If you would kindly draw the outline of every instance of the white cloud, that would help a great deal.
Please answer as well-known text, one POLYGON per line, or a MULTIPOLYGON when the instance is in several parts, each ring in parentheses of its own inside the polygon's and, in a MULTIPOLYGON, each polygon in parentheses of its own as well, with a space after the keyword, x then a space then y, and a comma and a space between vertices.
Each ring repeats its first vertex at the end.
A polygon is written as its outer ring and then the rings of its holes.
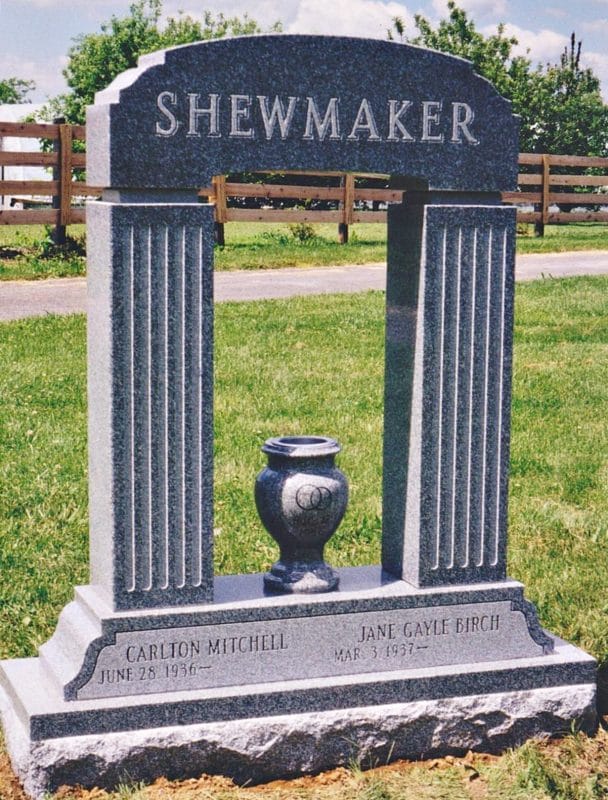
POLYGON ((379 0, 334 0, 330 3, 325 0, 301 0, 295 17, 285 28, 286 32, 293 33, 326 34, 361 36, 386 39, 387 29, 391 27, 393 18, 399 16, 406 22, 406 31, 414 32, 413 18, 404 5, 395 1, 383 2, 379 0))
POLYGON ((249 0, 233 0, 228 4, 223 0, 206 0, 202 3, 197 4, 190 0, 165 0, 163 6, 164 16, 176 16, 180 11, 196 19, 202 18, 201 7, 215 14, 222 13, 227 17, 234 16, 243 17, 245 13, 257 21, 262 29, 268 29, 278 20, 282 21, 286 26, 296 15, 301 0, 282 0, 280 4, 275 0, 260 0, 254 3, 249 0))
POLYGON ((582 21, 581 26, 582 30, 587 31, 591 33, 599 34, 608 35, 608 19, 604 18, 591 21, 583 22, 582 21))
POLYGON ((28 97, 35 102, 45 102, 48 98, 65 91, 66 87, 61 73, 66 63, 65 57, 58 57, 53 59, 43 58, 38 62, 31 59, 25 59, 17 55, 5 54, 0 54, 0 75, 6 77, 15 76, 22 79, 35 81, 36 91, 28 97))
POLYGON ((527 55, 535 63, 558 62, 563 49, 569 42, 569 37, 549 29, 543 29, 539 31, 533 31, 521 28, 510 23, 505 24, 505 35, 513 36, 519 41, 513 52, 518 55, 527 55))
MULTIPOLYGON (((505 15, 508 10, 508 5, 507 0, 459 0, 458 5, 466 11, 476 15, 491 15, 498 16, 505 15)), ((447 4, 447 0, 432 0, 433 7, 438 14, 442 17, 447 16, 448 11, 447 4)))

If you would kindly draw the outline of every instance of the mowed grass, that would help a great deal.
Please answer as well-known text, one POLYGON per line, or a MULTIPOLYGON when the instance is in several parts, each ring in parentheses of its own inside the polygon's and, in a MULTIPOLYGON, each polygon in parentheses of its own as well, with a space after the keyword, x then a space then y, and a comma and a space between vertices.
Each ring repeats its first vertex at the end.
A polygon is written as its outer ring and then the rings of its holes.
POLYGON ((54 246, 51 237, 51 228, 39 225, 27 226, 0 226, 0 280, 34 280, 48 278, 72 277, 86 274, 86 258, 84 254, 85 225, 76 225, 68 227, 68 243, 61 247, 54 246))
MULTIPOLYGON (((345 520, 328 548, 327 559, 338 566, 379 561, 384 299, 380 293, 217 305, 216 330, 216 569, 221 573, 262 571, 275 559, 278 551, 258 521, 253 500, 253 480, 265 461, 258 449, 267 436, 288 433, 322 433, 337 437, 344 447, 339 462, 351 481, 351 502, 345 520)), ((543 626, 593 653, 605 669, 608 664, 608 340, 608 277, 539 281, 517 286, 516 311, 509 561, 511 577, 524 581, 527 597, 537 604, 543 626)), ((86 445, 84 318, 45 318, 0 325, 0 623, 0 657, 29 656, 52 632, 60 609, 72 597, 73 585, 87 581, 86 445)), ((107 796, 223 800, 298 797, 325 800, 389 800, 400 798, 582 799, 608 797, 608 735, 601 731, 593 741, 575 735, 556 745, 530 744, 499 759, 442 760, 429 765, 400 765, 363 774, 356 768, 336 772, 317 784, 286 784, 248 790, 213 784, 181 785, 163 783, 151 789, 126 788, 107 796)))
MULTIPOLYGON (((221 270, 260 269, 371 263, 384 262, 386 258, 386 225, 377 223, 352 225, 350 229, 349 243, 342 245, 338 244, 337 225, 323 224, 311 226, 309 238, 300 239, 287 224, 257 223, 228 223, 225 227, 226 247, 215 247, 215 268, 221 270)), ((74 253, 47 252, 48 234, 42 226, 28 226, 14 227, 0 227, 0 280, 31 279, 84 275, 86 270, 85 258, 74 253)), ((538 238, 533 235, 533 225, 518 225, 517 250, 521 253, 535 253, 608 249, 608 226, 594 223, 583 223, 563 226, 546 226, 544 238, 538 238)), ((67 230, 71 237, 81 237, 85 226, 72 226, 67 230)))
MULTIPOLYGON (((381 292, 216 305, 216 570, 221 573, 264 571, 276 556, 276 546, 262 528, 253 502, 253 480, 266 461, 259 448, 268 436, 299 433, 332 435, 343 444, 340 463, 350 480, 351 498, 345 519, 328 546, 328 559, 338 566, 378 562, 381 525, 381 450, 383 394, 384 298, 381 292)), ((517 287, 510 518, 510 574, 526 584, 528 596, 537 603, 543 624, 608 662, 608 380, 608 277, 539 281, 517 287)), ((11 579, 0 582, 0 656, 30 655, 51 633, 59 610, 71 595, 73 584, 87 581, 85 322, 83 316, 38 318, 0 325, 0 571, 11 579)))
POLYGON ((600 223, 574 223, 563 225, 546 225, 543 238, 534 236, 534 225, 518 225, 517 252, 522 254, 531 253, 544 253, 591 250, 608 250, 608 225, 600 223))

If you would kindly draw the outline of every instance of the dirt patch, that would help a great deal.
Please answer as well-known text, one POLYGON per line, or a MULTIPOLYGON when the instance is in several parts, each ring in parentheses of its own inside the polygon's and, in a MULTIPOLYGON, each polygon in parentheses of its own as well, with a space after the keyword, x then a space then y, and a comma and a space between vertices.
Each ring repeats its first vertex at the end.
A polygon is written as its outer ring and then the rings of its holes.
MULTIPOLYGON (((470 753, 462 759, 449 757, 421 762, 398 761, 361 772, 341 767, 312 776, 304 776, 290 780, 276 780, 265 784, 239 787, 230 779, 220 776, 203 775, 199 778, 180 781, 171 781, 160 777, 152 785, 131 787, 127 790, 110 793, 98 788, 86 789, 79 787, 63 786, 52 796, 54 800, 120 800, 124 797, 130 800, 260 800, 265 797, 274 800, 292 800, 296 797, 321 798, 347 797, 359 782, 372 782, 376 780, 406 778, 407 772, 413 768, 439 770, 457 767, 462 770, 463 780, 467 783, 474 781, 479 777, 475 764, 495 761, 499 757, 470 753)), ((0 800, 28 800, 12 771, 7 754, 3 752, 0 756, 0 800)), ((485 789, 479 781, 479 791, 470 792, 473 798, 485 798, 485 789)))
POLYGON ((3 749, 0 753, 0 800, 28 800, 12 770, 8 756, 3 749))

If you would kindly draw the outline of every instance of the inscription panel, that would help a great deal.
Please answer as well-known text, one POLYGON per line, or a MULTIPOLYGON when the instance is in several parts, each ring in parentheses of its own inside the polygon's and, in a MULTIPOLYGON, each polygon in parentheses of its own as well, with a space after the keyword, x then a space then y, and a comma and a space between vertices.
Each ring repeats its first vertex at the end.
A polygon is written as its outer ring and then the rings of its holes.
POLYGON ((375 40, 332 37, 274 35, 236 38, 190 44, 143 56, 138 66, 99 93, 87 116, 87 176, 96 186, 130 188, 206 187, 214 174, 265 169, 299 169, 388 173, 419 178, 433 188, 478 191, 499 191, 517 187, 518 124, 508 102, 463 59, 413 46, 375 40))
POLYGON ((300 679, 480 662, 542 655, 542 647, 531 640, 523 613, 512 609, 510 600, 496 602, 342 614, 338 615, 123 632, 117 632, 115 643, 101 648, 91 679, 77 691, 77 699, 87 699, 189 690, 300 679))

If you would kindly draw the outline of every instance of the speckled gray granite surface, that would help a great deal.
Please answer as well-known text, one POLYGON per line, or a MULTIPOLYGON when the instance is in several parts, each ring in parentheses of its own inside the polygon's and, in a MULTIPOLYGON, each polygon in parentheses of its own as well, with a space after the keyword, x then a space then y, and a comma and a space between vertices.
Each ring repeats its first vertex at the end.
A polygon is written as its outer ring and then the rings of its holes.
POLYGON ((499 96, 489 82, 474 73, 470 62, 437 52, 393 42, 351 38, 271 35, 239 38, 193 44, 142 57, 139 68, 127 71, 98 96, 87 117, 87 179, 95 186, 202 188, 218 173, 266 169, 338 170, 385 173, 415 178, 434 188, 479 191, 515 190, 517 177, 518 121, 512 114, 510 103, 499 96))
POLYGON ((542 738, 567 733, 575 722, 577 728, 590 733, 596 728, 594 684, 585 683, 564 687, 521 689, 512 691, 356 707, 352 709, 284 715, 228 722, 173 725, 154 729, 31 741, 0 688, 0 709, 6 729, 10 731, 7 742, 15 768, 29 795, 38 798, 62 785, 77 783, 85 787, 115 788, 119 783, 153 780, 161 775, 173 780, 197 777, 203 773, 227 775, 240 782, 260 782, 322 771, 340 765, 382 763, 398 758, 417 759, 450 753, 463 754, 470 750, 498 752, 536 736, 542 738))
POLYGON ((589 731, 595 726, 595 661, 543 631, 521 585, 506 579, 506 502, 514 213, 499 206, 499 192, 517 186, 518 123, 509 104, 463 60, 411 46, 375 40, 306 36, 259 36, 194 44, 147 56, 100 94, 87 119, 88 182, 105 188, 103 202, 90 205, 89 385, 92 585, 80 588, 37 658, 0 662, 4 733, 15 769, 33 797, 64 783, 88 785, 219 772, 256 781, 339 765, 360 757, 414 757, 477 748, 496 750, 532 737, 558 734, 576 724, 589 731), (304 597, 265 597, 260 575, 214 579, 212 558, 213 378, 212 206, 198 203, 197 191, 219 173, 264 169, 306 169, 389 173, 406 194, 408 206, 389 214, 387 431, 397 433, 386 450, 384 574, 374 566, 340 571, 340 591, 304 597))

